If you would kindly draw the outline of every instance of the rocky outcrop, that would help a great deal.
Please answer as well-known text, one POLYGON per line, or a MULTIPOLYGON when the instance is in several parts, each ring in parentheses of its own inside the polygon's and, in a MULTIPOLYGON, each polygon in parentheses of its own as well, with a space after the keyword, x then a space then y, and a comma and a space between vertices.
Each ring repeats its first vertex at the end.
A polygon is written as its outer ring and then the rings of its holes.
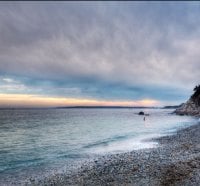
POLYGON ((190 99, 180 107, 175 110, 175 113, 181 115, 187 115, 200 116, 200 107, 196 106, 196 104, 190 99))
POLYGON ((183 104, 178 108, 175 111, 176 114, 182 115, 186 115, 199 116, 200 118, 200 85, 198 86, 196 86, 194 90, 195 91, 194 93, 187 102, 183 104))

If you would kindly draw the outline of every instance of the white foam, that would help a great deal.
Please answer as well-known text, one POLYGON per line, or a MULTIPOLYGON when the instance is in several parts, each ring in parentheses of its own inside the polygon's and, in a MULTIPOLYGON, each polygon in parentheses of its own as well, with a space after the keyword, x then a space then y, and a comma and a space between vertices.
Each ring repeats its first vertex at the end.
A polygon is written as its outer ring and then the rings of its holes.
POLYGON ((136 150, 148 148, 154 148, 158 146, 158 142, 146 141, 143 140, 148 139, 156 136, 154 135, 150 135, 146 136, 142 136, 135 138, 128 139, 121 141, 119 141, 111 142, 106 145, 96 146, 98 147, 93 147, 86 151, 89 151, 89 153, 95 153, 99 154, 112 153, 127 152, 132 150, 136 150))

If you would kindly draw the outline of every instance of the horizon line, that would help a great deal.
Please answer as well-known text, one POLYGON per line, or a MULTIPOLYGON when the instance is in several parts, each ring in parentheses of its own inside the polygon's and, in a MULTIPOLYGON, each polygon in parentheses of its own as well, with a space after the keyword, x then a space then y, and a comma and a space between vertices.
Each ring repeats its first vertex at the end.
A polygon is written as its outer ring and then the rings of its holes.
POLYGON ((125 108, 123 109, 130 108, 142 108, 140 109, 150 108, 154 109, 165 108, 176 107, 180 105, 172 105, 168 106, 170 105, 164 106, 99 106, 101 105, 97 106, 85 106, 81 105, 79 106, 63 106, 47 107, 0 107, 1 110, 6 109, 73 109, 78 108, 87 109, 98 108, 102 109, 105 108, 116 109, 125 108))

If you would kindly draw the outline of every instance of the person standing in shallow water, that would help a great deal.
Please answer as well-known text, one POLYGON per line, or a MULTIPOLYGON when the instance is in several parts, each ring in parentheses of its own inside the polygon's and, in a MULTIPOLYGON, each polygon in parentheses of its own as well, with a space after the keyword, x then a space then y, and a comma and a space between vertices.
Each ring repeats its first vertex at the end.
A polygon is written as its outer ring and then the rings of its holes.
POLYGON ((145 117, 143 119, 145 122, 145 117))

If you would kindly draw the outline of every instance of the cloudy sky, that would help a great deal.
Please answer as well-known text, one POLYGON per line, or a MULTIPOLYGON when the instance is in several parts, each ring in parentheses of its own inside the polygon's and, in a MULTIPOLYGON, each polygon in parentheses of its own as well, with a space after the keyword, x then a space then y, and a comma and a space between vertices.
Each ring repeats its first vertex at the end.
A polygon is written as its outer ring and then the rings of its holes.
POLYGON ((199 83, 200 71, 200 2, 194 2, 70 2, 0 2, 0 107, 11 106, 56 106, 89 105, 158 106, 182 103, 188 99, 195 85, 199 83))

